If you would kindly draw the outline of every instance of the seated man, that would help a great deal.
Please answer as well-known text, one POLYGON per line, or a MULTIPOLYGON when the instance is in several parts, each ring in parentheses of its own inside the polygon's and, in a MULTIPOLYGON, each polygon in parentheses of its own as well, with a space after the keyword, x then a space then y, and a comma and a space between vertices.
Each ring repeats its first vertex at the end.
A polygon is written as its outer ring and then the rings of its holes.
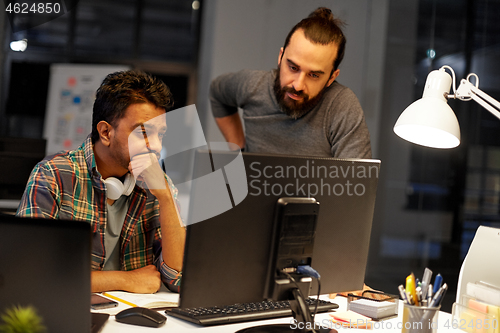
POLYGON ((17 212, 17 216, 89 221, 92 229, 92 259, 91 292, 118 290, 140 293, 153 293, 159 290, 162 280, 170 290, 178 291, 180 286, 185 234, 177 206, 177 191, 171 181, 162 171, 157 159, 162 148, 162 137, 166 131, 165 114, 173 104, 171 93, 164 83, 142 72, 127 71, 109 74, 98 89, 93 109, 92 132, 78 149, 59 153, 45 159, 36 165, 29 179, 17 212), (136 180, 144 187, 136 186, 136 180))

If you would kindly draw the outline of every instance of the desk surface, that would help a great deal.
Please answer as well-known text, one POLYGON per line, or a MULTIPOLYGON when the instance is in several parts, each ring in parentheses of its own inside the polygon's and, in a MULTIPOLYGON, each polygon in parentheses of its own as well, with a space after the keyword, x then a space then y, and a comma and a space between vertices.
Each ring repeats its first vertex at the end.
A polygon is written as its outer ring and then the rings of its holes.
MULTIPOLYGON (((113 333, 154 332, 173 332, 177 333, 190 332, 200 332, 226 333, 235 332, 243 328, 266 324, 287 323, 291 323, 292 318, 290 317, 272 320, 258 321, 236 324, 207 327, 200 326, 169 316, 165 325, 160 328, 150 328, 123 324, 115 321, 114 316, 110 316, 101 333, 113 333)), ((374 329, 369 331, 390 332, 401 332, 402 312, 402 304, 400 301, 399 317, 379 322, 374 325, 374 329)), ((448 329, 446 325, 451 325, 451 314, 440 311, 438 319, 439 328, 437 333, 448 332, 464 332, 459 330, 448 329)), ((328 313, 318 314, 315 321, 322 324, 328 323, 330 317, 328 313)), ((347 300, 343 297, 338 297, 334 300, 339 306, 339 311, 346 310, 347 300)), ((342 328, 331 324, 333 328, 339 331, 350 332, 368 332, 364 329, 342 328)))

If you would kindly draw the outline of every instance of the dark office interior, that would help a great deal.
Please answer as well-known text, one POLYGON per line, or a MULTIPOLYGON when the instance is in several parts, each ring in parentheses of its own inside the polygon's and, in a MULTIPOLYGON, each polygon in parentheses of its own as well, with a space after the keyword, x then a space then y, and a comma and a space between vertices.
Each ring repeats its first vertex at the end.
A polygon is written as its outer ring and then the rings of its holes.
MULTIPOLYGON (((480 89, 496 99, 500 99, 500 26, 497 20, 500 15, 500 0, 387 0, 385 30, 384 58, 381 64, 380 112, 377 118, 377 137, 373 157, 382 161, 365 284, 393 294, 411 271, 421 276, 426 266, 443 275, 450 288, 441 310, 451 312, 460 267, 479 225, 500 227, 500 121, 473 102, 449 101, 450 105, 457 115, 460 125, 462 138, 460 147, 444 151, 412 145, 395 136, 392 129, 397 118, 406 106, 421 97, 427 73, 446 64, 453 67, 459 80, 473 71, 480 77, 480 89)), ((211 116, 206 101, 199 101, 200 51, 204 36, 204 21, 216 1, 164 0, 78 0, 67 14, 34 27, 30 17, 4 17, 1 30, 2 48, 0 57, 0 202, 19 200, 32 167, 45 155, 44 125, 51 65, 58 63, 85 64, 117 64, 147 71, 163 79, 173 92, 176 108, 196 103, 203 126, 211 116), (10 49, 10 41, 28 39, 28 48, 23 52, 16 52, 10 49)), ((377 1, 353 0, 363 6, 377 6, 377 1)), ((336 1, 321 1, 326 5, 335 10, 336 1)), ((363 109, 371 108, 362 101, 363 109)), ((354 57, 348 50, 345 57, 354 57)), ((3 209, 12 213, 13 207, 3 209)))

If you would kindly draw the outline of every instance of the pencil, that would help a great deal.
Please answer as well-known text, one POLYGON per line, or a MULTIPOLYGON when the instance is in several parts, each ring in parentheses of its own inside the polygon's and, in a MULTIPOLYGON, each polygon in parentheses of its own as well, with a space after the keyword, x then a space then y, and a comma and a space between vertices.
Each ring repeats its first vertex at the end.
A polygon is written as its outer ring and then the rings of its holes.
POLYGON ((105 292, 103 292, 102 295, 108 297, 112 299, 120 302, 133 307, 137 307, 139 306, 135 304, 127 301, 115 296, 109 294, 105 292))

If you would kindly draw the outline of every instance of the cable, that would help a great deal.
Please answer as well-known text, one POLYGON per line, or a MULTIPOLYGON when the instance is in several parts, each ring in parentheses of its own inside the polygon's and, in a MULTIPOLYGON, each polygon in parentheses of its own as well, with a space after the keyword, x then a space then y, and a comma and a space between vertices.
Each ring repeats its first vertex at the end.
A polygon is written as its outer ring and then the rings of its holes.
POLYGON ((316 304, 315 309, 313 315, 313 317, 314 319, 317 312, 319 301, 320 292, 321 288, 321 283, 320 278, 317 278, 318 286, 318 291, 316 304))
POLYGON ((305 275, 318 279, 320 278, 320 274, 314 269, 311 266, 307 265, 299 265, 297 268, 297 273, 305 275))
POLYGON ((313 318, 314 319, 317 312, 319 301, 321 287, 320 274, 314 269, 311 266, 307 265, 301 265, 297 267, 297 272, 304 275, 312 277, 317 279, 318 283, 318 288, 317 299, 315 309, 312 316, 313 318))
MULTIPOLYGON (((295 285, 298 291, 298 292, 301 296, 303 298, 302 294, 298 285, 296 281, 289 273, 284 270, 281 270, 281 272, 287 276, 295 285)), ((313 316, 312 314, 312 320, 314 324, 314 317, 316 313, 319 299, 317 299, 316 303, 315 312, 313 316)), ((311 328, 313 333, 316 333, 316 330, 313 328, 311 328)), ((307 274, 302 274, 305 275, 310 276, 307 274)), ((298 268, 297 271, 298 273, 298 268)), ((308 312, 308 309, 307 310, 308 312)))
POLYGON ((281 270, 281 273, 285 274, 295 285, 298 290, 300 291, 300 288, 295 279, 287 272, 283 270, 281 270))

